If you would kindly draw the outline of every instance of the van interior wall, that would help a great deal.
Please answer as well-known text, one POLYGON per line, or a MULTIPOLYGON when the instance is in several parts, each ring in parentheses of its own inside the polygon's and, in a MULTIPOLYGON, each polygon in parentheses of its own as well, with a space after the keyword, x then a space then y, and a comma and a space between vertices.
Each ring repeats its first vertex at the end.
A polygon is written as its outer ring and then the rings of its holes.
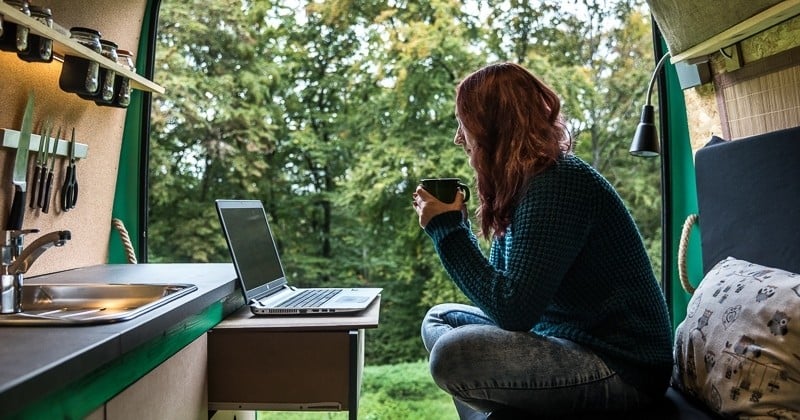
MULTIPOLYGON (((40 230, 26 236, 25 243, 29 244, 42 234, 57 230, 70 230, 73 237, 64 247, 48 249, 29 270, 27 277, 69 269, 107 263, 111 216, 126 110, 121 108, 103 107, 60 89, 59 80, 62 64, 55 60, 51 63, 30 63, 19 59, 15 53, 2 51, 0 55, 0 86, 3 96, 3 105, 0 109, 0 128, 19 130, 29 90, 33 90, 35 94, 33 134, 40 134, 46 121, 51 121, 56 130, 60 127, 62 131, 61 138, 69 140, 73 126, 77 142, 88 144, 88 156, 76 162, 79 194, 75 208, 64 212, 58 204, 68 159, 60 158, 55 161, 53 192, 49 211, 46 215, 40 209, 29 209, 27 202, 23 228, 40 230)), ((51 8, 55 22, 66 29, 76 26, 98 29, 104 38, 116 42, 120 48, 137 53, 146 0, 32 0, 32 4, 51 8)), ((0 186, 2 190, 0 197, 0 228, 5 228, 14 192, 12 173, 16 149, 0 148, 0 186)), ((29 165, 31 169, 36 153, 32 150, 29 156, 29 165)))
POLYGON ((699 149, 714 135, 731 140, 792 127, 800 126, 800 97, 797 93, 800 89, 800 16, 797 16, 743 40, 737 44, 712 54, 708 58, 712 79, 709 83, 684 90, 689 128, 693 150, 699 149))

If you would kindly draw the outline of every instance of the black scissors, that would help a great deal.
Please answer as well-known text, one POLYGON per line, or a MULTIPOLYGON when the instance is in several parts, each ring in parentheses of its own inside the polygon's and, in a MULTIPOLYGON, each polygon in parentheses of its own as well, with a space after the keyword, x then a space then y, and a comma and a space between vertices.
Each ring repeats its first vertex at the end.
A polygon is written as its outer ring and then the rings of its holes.
POLYGON ((75 207, 78 195, 78 183, 76 178, 75 155, 75 130, 73 127, 71 139, 69 145, 69 157, 70 161, 66 170, 65 180, 61 192, 61 199, 62 208, 65 212, 75 207))

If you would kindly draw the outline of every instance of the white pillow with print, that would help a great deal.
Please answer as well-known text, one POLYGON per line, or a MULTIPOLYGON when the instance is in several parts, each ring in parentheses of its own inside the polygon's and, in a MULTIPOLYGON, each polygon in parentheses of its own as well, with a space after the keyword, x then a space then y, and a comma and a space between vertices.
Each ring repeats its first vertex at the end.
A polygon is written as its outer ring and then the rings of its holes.
POLYGON ((756 417, 783 419, 800 419, 800 275, 728 257, 708 272, 695 291, 688 305, 686 319, 677 327, 674 350, 675 362, 672 380, 674 385, 686 394, 704 403, 719 414, 741 418, 756 417))

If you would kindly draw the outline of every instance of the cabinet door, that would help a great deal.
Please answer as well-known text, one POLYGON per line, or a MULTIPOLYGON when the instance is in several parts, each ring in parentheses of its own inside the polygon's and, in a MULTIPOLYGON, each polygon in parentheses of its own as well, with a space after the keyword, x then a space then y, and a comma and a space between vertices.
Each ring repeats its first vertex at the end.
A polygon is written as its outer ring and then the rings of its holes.
POLYGON ((106 403, 106 418, 115 420, 162 419, 184 420, 207 419, 207 334, 203 335, 181 350, 138 381, 106 403))

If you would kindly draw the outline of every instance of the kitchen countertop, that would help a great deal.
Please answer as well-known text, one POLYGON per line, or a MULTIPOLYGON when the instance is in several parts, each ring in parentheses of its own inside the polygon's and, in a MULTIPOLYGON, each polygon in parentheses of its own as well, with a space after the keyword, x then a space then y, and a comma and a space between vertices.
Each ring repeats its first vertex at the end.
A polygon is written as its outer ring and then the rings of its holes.
POLYGON ((220 308, 220 313, 213 322, 217 322, 242 306, 244 301, 236 281, 236 275, 232 264, 135 264, 99 265, 39 276, 26 279, 26 284, 65 283, 187 283, 197 285, 197 290, 131 320, 116 323, 88 326, 0 326, 0 417, 12 415, 42 399, 46 395, 60 391, 76 381, 119 359, 124 355, 150 342, 168 335, 173 331, 195 327, 196 317, 214 306, 220 308))

